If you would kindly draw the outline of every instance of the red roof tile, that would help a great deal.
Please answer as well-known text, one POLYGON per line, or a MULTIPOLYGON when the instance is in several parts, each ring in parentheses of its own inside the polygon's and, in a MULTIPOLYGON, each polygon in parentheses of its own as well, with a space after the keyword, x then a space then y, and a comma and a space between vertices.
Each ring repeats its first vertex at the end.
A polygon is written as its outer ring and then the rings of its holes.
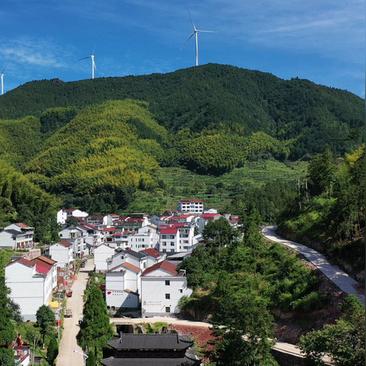
POLYGON ((165 234, 163 235, 168 234, 173 235, 177 234, 178 228, 176 227, 168 227, 164 228, 160 228, 160 234, 165 234))
POLYGON ((176 267, 178 267, 176 265, 170 262, 166 261, 163 261, 158 263, 148 268, 143 272, 142 276, 145 276, 150 273, 156 270, 160 269, 168 273, 173 276, 177 276, 178 274, 176 267))
POLYGON ((125 262, 121 264, 122 267, 126 269, 131 270, 133 272, 138 273, 140 272, 140 268, 134 265, 129 263, 130 262, 125 262))
POLYGON ((146 254, 151 257, 158 258, 160 257, 160 255, 159 251, 153 248, 148 248, 141 251, 144 252, 146 254))
POLYGON ((16 223, 15 225, 22 229, 27 229, 31 228, 30 226, 24 223, 16 223))
POLYGON ((66 248, 68 248, 72 246, 73 245, 69 240, 65 239, 62 239, 58 241, 58 245, 59 244, 65 247, 66 248))

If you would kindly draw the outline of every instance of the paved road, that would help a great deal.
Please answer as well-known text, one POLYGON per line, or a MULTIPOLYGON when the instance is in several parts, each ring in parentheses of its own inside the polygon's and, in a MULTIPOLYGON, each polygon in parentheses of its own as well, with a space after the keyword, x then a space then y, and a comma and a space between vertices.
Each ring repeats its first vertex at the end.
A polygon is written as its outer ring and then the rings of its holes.
POLYGON ((62 337, 59 348, 60 352, 57 359, 56 366, 83 366, 84 362, 82 354, 82 350, 77 344, 76 337, 78 333, 79 329, 78 323, 82 316, 83 310, 83 295, 85 290, 88 277, 88 271, 93 269, 94 264, 92 259, 87 262, 84 270, 79 273, 72 287, 73 292, 72 297, 67 299, 67 308, 72 309, 72 318, 64 318, 64 327, 62 337))
POLYGON ((340 269, 337 265, 333 265, 328 262, 325 256, 313 249, 301 244, 281 238, 275 231, 277 227, 273 226, 267 226, 262 229, 262 234, 268 239, 274 242, 279 243, 298 252, 303 256, 336 285, 339 289, 348 294, 351 294, 357 296, 361 302, 365 302, 365 296, 357 290, 358 283, 346 273, 340 269))

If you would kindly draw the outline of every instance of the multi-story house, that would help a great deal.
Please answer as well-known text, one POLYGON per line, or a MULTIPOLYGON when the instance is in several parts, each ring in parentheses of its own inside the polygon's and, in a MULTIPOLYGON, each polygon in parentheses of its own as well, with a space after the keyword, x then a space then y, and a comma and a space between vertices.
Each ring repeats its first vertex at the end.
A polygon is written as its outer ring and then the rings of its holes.
POLYGON ((6 285, 10 290, 10 297, 13 302, 19 305, 20 313, 24 320, 29 320, 34 321, 36 318, 36 313, 40 306, 49 304, 52 299, 52 292, 57 284, 57 273, 56 262, 49 258, 40 256, 30 260, 23 257, 7 265, 5 269, 5 281, 6 285))
POLYGON ((144 317, 158 315, 169 315, 172 313, 179 313, 180 310, 178 305, 180 300, 183 296, 190 296, 193 291, 187 288, 187 280, 184 271, 177 271, 177 266, 171 262, 164 260, 166 261, 159 262, 145 270, 141 276, 141 302, 142 316, 144 317))
POLYGON ((180 233, 177 226, 175 225, 168 225, 166 226, 161 226, 160 228, 159 249, 161 252, 166 253, 171 253, 178 252, 179 250, 180 237, 180 233))
POLYGON ((109 246, 105 244, 101 244, 101 245, 94 249, 94 258, 95 270, 100 272, 105 271, 108 269, 108 259, 112 257, 115 253, 115 250, 109 246))
POLYGON ((73 247, 74 255, 78 257, 82 257, 84 255, 88 253, 88 249, 86 241, 87 234, 87 230, 82 227, 74 226, 70 226, 63 228, 59 233, 59 235, 60 239, 65 239, 69 240, 73 243, 73 247))
POLYGON ((52 260, 56 261, 57 263, 56 262, 57 267, 63 267, 61 268, 68 267, 73 261, 73 243, 70 241, 66 239, 60 239, 59 242, 49 247, 49 254, 52 260))
POLYGON ((204 205, 203 200, 197 199, 188 199, 184 200, 180 200, 178 204, 178 211, 183 212, 199 214, 204 212, 204 205))
POLYGON ((138 229, 137 233, 132 234, 128 238, 128 247, 135 251, 139 251, 148 248, 153 248, 157 247, 159 240, 159 235, 157 232, 157 226, 152 224, 148 224, 138 229))
POLYGON ((34 229, 31 227, 23 223, 16 223, 8 226, 3 229, 0 233, 0 248, 21 249, 29 249, 34 247, 33 234, 34 236, 34 229))

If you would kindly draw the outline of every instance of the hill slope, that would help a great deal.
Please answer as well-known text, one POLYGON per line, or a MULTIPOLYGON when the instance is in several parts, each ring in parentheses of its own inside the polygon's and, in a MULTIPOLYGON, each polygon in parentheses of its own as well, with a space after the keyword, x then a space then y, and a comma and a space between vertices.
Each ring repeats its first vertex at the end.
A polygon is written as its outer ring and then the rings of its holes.
POLYGON ((317 85, 309 81, 297 79, 283 80, 267 73, 252 71, 224 65, 209 64, 198 67, 180 70, 167 74, 106 78, 65 83, 60 80, 45 80, 28 83, 0 97, 0 118, 18 118, 29 114, 39 116, 45 109, 53 107, 81 107, 114 99, 132 98, 146 101, 157 121, 174 132, 187 127, 194 131, 217 128, 248 134, 257 131, 263 131, 280 140, 296 139, 290 157, 298 158, 306 154, 322 151, 324 145, 329 144, 336 153, 343 153, 360 142, 362 138, 363 114, 363 103, 362 99, 348 92, 317 85))

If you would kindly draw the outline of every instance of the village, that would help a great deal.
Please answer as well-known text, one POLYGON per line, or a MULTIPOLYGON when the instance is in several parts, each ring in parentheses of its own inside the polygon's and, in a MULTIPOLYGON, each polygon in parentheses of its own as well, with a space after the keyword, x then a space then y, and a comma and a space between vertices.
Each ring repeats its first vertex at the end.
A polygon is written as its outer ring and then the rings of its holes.
MULTIPOLYGON (((214 209, 205 209, 202 199, 180 200, 176 210, 167 212, 160 216, 150 216, 140 213, 130 214, 125 216, 113 213, 107 215, 91 214, 74 208, 60 209, 57 214, 57 222, 59 226, 59 240, 39 249, 33 239, 34 229, 24 223, 14 223, 4 228, 0 233, 0 248, 12 249, 18 253, 5 268, 5 277, 6 285, 10 290, 10 298, 19 308, 23 321, 35 322, 38 309, 45 304, 53 310, 58 328, 63 329, 68 318, 81 319, 83 314, 73 314, 74 310, 65 299, 74 297, 72 287, 81 272, 87 267, 88 274, 93 273, 98 276, 110 317, 148 318, 153 317, 173 317, 180 313, 179 304, 182 298, 190 296, 193 291, 187 287, 186 271, 179 269, 179 265, 203 240, 202 234, 205 226, 208 222, 224 218, 236 229, 240 224, 238 216, 228 214, 222 215, 214 209)), ((22 366, 30 365, 30 351, 22 344, 15 345, 22 366)), ((77 300, 77 304, 82 306, 82 292, 77 300)))

